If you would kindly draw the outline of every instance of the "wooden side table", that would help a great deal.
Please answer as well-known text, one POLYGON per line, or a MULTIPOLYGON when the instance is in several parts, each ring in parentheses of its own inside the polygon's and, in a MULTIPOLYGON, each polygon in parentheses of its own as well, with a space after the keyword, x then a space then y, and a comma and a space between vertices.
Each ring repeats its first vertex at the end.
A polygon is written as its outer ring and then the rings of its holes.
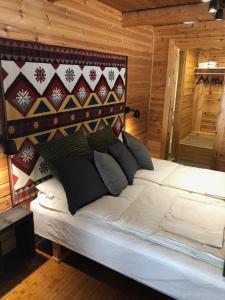
POLYGON ((26 259, 34 255, 35 253, 34 225, 33 222, 33 212, 19 206, 7 210, 1 213, 0 214, 0 277, 3 277, 8 274, 11 270, 15 268, 20 264, 26 259))

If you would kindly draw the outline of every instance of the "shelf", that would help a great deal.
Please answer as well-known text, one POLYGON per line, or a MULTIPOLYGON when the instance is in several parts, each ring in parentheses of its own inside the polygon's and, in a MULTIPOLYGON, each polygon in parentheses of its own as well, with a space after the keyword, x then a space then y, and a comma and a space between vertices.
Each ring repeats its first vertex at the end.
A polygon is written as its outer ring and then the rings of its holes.
POLYGON ((198 75, 225 75, 225 67, 220 67, 216 68, 195 68, 195 74, 198 75))

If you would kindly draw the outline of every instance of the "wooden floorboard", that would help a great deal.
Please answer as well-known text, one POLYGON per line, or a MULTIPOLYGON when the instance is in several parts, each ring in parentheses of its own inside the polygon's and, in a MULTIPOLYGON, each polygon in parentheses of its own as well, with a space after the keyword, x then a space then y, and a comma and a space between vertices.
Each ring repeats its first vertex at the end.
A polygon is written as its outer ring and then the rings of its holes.
POLYGON ((19 300, 23 299, 36 300, 54 299, 55 300, 103 300, 139 300, 162 299, 170 299, 170 298, 113 271, 75 253, 71 253, 63 263, 58 264, 51 260, 38 256, 35 257, 19 268, 6 279, 0 283, 0 298, 10 300, 14 299, 19 300))

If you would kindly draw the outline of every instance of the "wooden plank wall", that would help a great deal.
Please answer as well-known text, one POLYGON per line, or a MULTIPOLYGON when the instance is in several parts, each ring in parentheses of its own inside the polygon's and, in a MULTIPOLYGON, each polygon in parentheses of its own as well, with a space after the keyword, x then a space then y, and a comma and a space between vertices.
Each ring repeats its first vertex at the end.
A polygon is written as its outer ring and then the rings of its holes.
MULTIPOLYGON (((141 111, 141 119, 137 120, 129 116, 127 122, 127 130, 146 143, 147 140, 147 128, 150 87, 151 70, 153 47, 153 31, 151 26, 139 27, 126 29, 122 27, 121 22, 122 17, 121 13, 95 0, 64 0, 51 3, 44 0, 9 0, 11 1, 0 0, 0 36, 10 38, 33 41, 38 41, 43 43, 87 49, 124 55, 128 55, 128 75, 127 98, 129 105, 141 111)), ((5 170, 6 159, 0 155, 0 172, 5 170)), ((5 191, 9 193, 7 185, 5 191)))
POLYGON ((157 157, 160 157, 160 154, 162 142, 162 124, 164 104, 165 96, 168 55, 169 43, 170 39, 175 39, 180 41, 179 45, 182 45, 182 40, 186 46, 188 38, 190 47, 195 47, 192 40, 194 38, 206 38, 206 47, 214 47, 219 46, 220 42, 224 39, 224 34, 225 26, 223 22, 201 22, 191 26, 182 24, 178 25, 163 26, 155 27, 155 33, 154 31, 155 39, 154 52, 153 73, 151 97, 150 117, 148 139, 148 144, 152 154, 157 157))
POLYGON ((178 139, 180 140, 190 134, 192 130, 193 105, 194 101, 195 83, 195 78, 194 69, 198 62, 198 51, 192 51, 188 50, 186 51, 184 77, 183 88, 180 100, 179 99, 177 100, 180 101, 180 105, 179 109, 180 111, 179 118, 179 135, 178 139))

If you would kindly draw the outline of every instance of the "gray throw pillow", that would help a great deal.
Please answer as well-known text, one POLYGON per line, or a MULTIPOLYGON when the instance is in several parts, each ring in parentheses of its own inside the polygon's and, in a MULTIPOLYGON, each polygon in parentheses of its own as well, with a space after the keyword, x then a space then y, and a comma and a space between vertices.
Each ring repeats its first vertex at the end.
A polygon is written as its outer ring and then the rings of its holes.
POLYGON ((123 140, 125 144, 131 152, 135 158, 140 168, 150 170, 154 170, 154 167, 148 150, 146 146, 141 142, 131 135, 124 131, 122 132, 123 140))
POLYGON ((119 195, 122 191, 128 184, 128 182, 125 175, 121 169, 119 165, 113 157, 108 154, 96 151, 94 151, 94 159, 96 167, 109 193, 115 196, 119 195))
POLYGON ((110 145, 109 144, 108 150, 110 154, 114 157, 119 164, 121 168, 126 176, 129 184, 133 184, 134 176, 138 169, 138 164, 135 158, 129 150, 124 143, 119 140, 116 141, 116 142, 110 145))

